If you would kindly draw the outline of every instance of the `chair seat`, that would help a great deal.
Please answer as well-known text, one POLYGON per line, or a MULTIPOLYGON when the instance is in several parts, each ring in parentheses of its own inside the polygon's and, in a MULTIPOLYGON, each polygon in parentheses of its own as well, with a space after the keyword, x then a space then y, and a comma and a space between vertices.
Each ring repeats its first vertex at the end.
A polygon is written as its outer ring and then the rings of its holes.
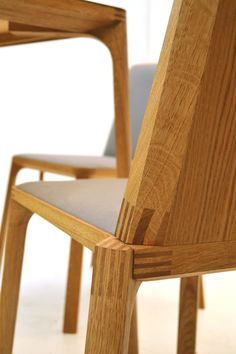
POLYGON ((18 158, 33 161, 38 161, 60 165, 69 166, 75 168, 80 168, 97 169, 101 168, 108 169, 116 169, 116 161, 115 157, 105 156, 90 156, 68 155, 59 155, 37 154, 22 154, 15 156, 16 160, 18 158))
POLYGON ((35 182, 27 183, 17 186, 17 188, 69 214, 86 222, 112 234, 114 234, 127 182, 127 179, 80 179, 82 180, 51 182, 35 182))

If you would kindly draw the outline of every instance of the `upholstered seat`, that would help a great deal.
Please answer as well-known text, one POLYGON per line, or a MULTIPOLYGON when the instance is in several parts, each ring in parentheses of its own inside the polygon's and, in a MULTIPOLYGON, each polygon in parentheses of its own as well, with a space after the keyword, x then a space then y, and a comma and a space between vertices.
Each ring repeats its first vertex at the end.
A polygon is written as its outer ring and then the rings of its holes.
POLYGON ((105 168, 111 169, 116 168, 116 161, 115 157, 107 156, 90 156, 68 155, 58 155, 38 154, 22 154, 14 156, 17 159, 21 158, 22 159, 38 161, 47 163, 51 163, 59 165, 69 166, 75 168, 83 168, 94 169, 102 168, 107 169, 105 168))
POLYGON ((81 179, 73 181, 45 182, 33 182, 27 183, 17 186, 17 188, 71 215, 112 234, 114 234, 124 193, 127 181, 127 179, 81 179))

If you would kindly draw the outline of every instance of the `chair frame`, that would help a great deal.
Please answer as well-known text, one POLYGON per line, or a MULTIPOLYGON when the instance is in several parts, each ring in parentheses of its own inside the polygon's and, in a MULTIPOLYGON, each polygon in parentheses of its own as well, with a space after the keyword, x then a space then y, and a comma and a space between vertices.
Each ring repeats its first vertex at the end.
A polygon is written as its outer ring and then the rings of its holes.
POLYGON ((137 291, 141 282, 181 277, 181 292, 178 345, 178 354, 195 354, 199 275, 216 272, 236 270, 235 210, 236 206, 235 180, 236 170, 236 91, 235 39, 236 35, 236 2, 232 0, 200 0, 175 0, 158 68, 126 190, 116 230, 115 237, 79 219, 73 217, 43 201, 28 194, 15 187, 12 192, 2 294, 0 300, 0 354, 11 354, 17 306, 26 227, 32 213, 38 214, 64 231, 82 245, 95 251, 95 258, 85 354, 128 354, 131 319, 137 291))
MULTIPOLYGON (((11 188, 15 185, 18 173, 24 168, 40 170, 40 180, 44 179, 44 173, 49 172, 77 178, 118 177, 127 177, 129 172, 131 155, 129 109, 128 76, 127 40, 126 29, 126 12, 121 9, 79 0, 74 0, 69 3, 64 0, 59 0, 56 7, 52 0, 41 1, 37 0, 33 3, 29 1, 13 0, 13 1, 0 1, 0 47, 19 44, 83 37, 94 38, 102 42, 110 51, 113 63, 114 88, 115 116, 116 157, 117 165, 116 169, 109 168, 74 168, 59 164, 32 160, 17 156, 13 158, 9 179, 2 221, 0 240, 0 262, 1 260, 4 246, 9 207, 11 188), (45 18, 45 13, 50 13, 50 18, 45 18)), ((74 274, 74 269, 81 269, 83 249, 72 240, 70 248, 70 252, 63 331, 67 333, 75 333, 77 329, 80 285, 80 274, 74 274)))

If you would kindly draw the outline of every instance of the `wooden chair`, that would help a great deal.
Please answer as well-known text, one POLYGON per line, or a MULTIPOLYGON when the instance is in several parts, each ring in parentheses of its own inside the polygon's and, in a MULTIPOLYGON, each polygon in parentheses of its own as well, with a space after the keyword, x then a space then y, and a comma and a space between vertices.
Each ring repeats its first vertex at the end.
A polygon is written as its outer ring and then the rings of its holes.
MULTIPOLYGON (((4 46, 58 39, 87 37, 96 38, 105 44, 110 51, 113 62, 115 117, 114 141, 109 140, 108 150, 115 151, 116 159, 112 156, 96 157, 32 155, 20 155, 13 158, 9 179, 2 221, 0 239, 0 264, 2 256, 6 231, 10 193, 12 187, 15 183, 19 171, 24 168, 40 170, 40 179, 42 180, 45 172, 50 172, 78 178, 107 177, 128 177, 131 152, 130 143, 129 103, 128 84, 128 70, 126 24, 126 14, 124 10, 117 8, 79 0, 73 0, 69 3, 65 0, 57 0, 33 1, 12 0, 0 2, 0 46, 4 46), (45 13, 51 15, 46 18, 45 13)), ((75 333, 77 325, 77 311, 79 299, 80 277, 74 270, 80 268, 82 257, 82 249, 73 239, 71 243, 64 323, 64 333, 75 333)))
MULTIPOLYGON (((24 168, 33 166, 35 170, 43 166, 44 172, 40 171, 42 181, 43 177, 42 174, 46 171, 48 165, 53 166, 54 173, 58 167, 58 173, 67 175, 67 168, 75 171, 74 177, 77 178, 84 176, 84 169, 88 169, 88 178, 94 178, 93 171, 98 172, 98 166, 100 166, 101 177, 111 177, 114 172, 116 164, 115 149, 115 128, 113 124, 103 156, 82 156, 76 155, 72 156, 62 155, 42 155, 36 154, 18 155, 13 157, 10 176, 7 190, 8 190, 3 214, 2 243, 2 248, 4 238, 7 215, 11 188, 16 182, 17 173, 24 168)), ((130 100, 131 116, 132 148, 132 155, 134 153, 144 114, 151 87, 156 69, 156 65, 148 64, 134 65, 130 70, 129 79, 130 77, 130 100)), ((65 333, 76 333, 78 316, 80 284, 80 277, 77 272, 75 273, 74 269, 78 269, 78 265, 82 262, 82 249, 78 247, 77 243, 71 242, 71 247, 67 285, 64 322, 63 328, 65 333)))
MULTIPOLYGON (((58 12, 55 16, 56 9, 50 1, 46 1, 41 8, 36 10, 32 4, 26 3, 23 8, 21 1, 16 1, 17 7, 24 19, 23 24, 17 15, 13 6, 3 4, 1 16, 5 16, 5 20, 0 20, 0 46, 4 46, 50 40, 88 36, 96 38, 103 42, 111 52, 114 69, 115 128, 111 133, 103 157, 80 156, 37 155, 31 154, 14 156, 12 161, 0 233, 0 265, 3 252, 11 187, 15 185, 18 174, 24 167, 39 170, 40 181, 44 179, 45 171, 78 178, 110 177, 114 176, 123 177, 128 177, 130 156, 129 119, 128 121, 129 107, 127 88, 128 84, 127 71, 127 52, 126 21, 125 12, 119 9, 92 3, 88 4, 83 1, 74 2, 70 5, 66 4, 64 15, 71 10, 79 23, 76 32, 72 31, 71 24, 66 23, 71 32, 65 30, 65 24, 58 21, 58 12), (51 23, 45 22, 41 17, 44 11, 50 8, 51 16, 51 23), (35 23, 26 15, 32 11, 37 18, 35 23), (95 15, 98 22, 96 26, 91 21, 95 15), (119 25, 113 20, 118 16, 120 20, 119 25), (74 12, 80 10, 80 14, 74 12)), ((134 153, 145 109, 155 70, 154 64, 147 66, 136 66, 130 71, 132 132, 132 155, 134 153)), ((67 333, 75 333, 77 328, 77 316, 79 304, 80 280, 80 275, 73 270, 79 268, 82 260, 82 250, 77 243, 71 240, 70 252, 63 331, 67 333)), ((201 279, 200 287, 199 308, 205 308, 204 292, 201 279)))
POLYGON ((124 179, 82 180, 67 182, 36 182, 14 187, 12 191, 2 289, 0 301, 0 354, 10 354, 12 350, 26 228, 32 213, 36 213, 66 232, 78 243, 95 251, 95 260, 86 346, 86 354, 127 354, 131 317, 136 294, 141 282, 176 277, 181 278, 181 293, 179 327, 178 354, 191 354, 195 353, 197 306, 199 275, 207 273, 236 269, 235 213, 236 195, 234 190, 236 165, 236 91, 235 49, 236 27, 236 2, 232 0, 175 0, 164 44, 128 182, 124 179))

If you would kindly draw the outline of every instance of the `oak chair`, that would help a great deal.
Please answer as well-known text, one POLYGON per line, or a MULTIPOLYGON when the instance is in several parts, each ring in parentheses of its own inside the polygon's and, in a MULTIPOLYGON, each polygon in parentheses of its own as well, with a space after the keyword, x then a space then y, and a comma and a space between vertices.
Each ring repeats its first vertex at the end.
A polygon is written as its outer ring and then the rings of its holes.
MULTIPOLYGON (((4 246, 10 194, 11 188, 15 183, 19 171, 24 168, 40 170, 40 179, 42 180, 45 172, 50 172, 78 178, 107 177, 127 177, 129 172, 131 151, 130 143, 129 106, 128 81, 127 40, 126 31, 126 14, 124 10, 117 8, 80 0, 73 0, 69 2, 64 0, 45 0, 27 1, 17 0, 6 1, 0 0, 0 46, 5 46, 35 42, 73 38, 88 37, 97 39, 105 44, 110 51, 113 63, 115 115, 114 142, 116 158, 108 156, 100 157, 85 157, 33 155, 20 155, 13 158, 9 179, 5 204, 2 221, 0 239, 0 265, 4 246)), ((64 333, 75 333, 77 325, 76 306, 78 308, 80 275, 73 270, 80 268, 82 257, 82 247, 72 240, 71 242, 66 301, 64 323, 64 333)), ((111 139, 108 147, 110 152, 114 150, 111 139)))
POLYGON ((86 346, 86 354, 127 354, 131 317, 136 294, 141 282, 176 277, 181 278, 181 293, 179 327, 178 354, 193 354, 195 350, 199 275, 212 272, 236 270, 235 210, 236 204, 235 184, 236 166, 236 54, 235 50, 236 30, 236 2, 232 0, 175 0, 166 36, 130 174, 129 179, 82 180, 67 182, 38 182, 25 184, 12 189, 5 261, 0 306, 0 354, 10 354, 12 350, 26 228, 32 213, 36 213, 66 232, 77 242, 95 251, 95 259, 86 346))
MULTIPOLYGON (((13 157, 11 171, 15 171, 16 165, 18 172, 25 167, 27 167, 27 160, 30 166, 35 163, 34 169, 39 169, 42 165, 45 172, 48 164, 54 164, 54 173, 58 167, 58 173, 62 174, 63 171, 67 172, 66 168, 75 169, 76 173, 74 177, 79 178, 80 174, 83 175, 83 171, 86 167, 91 174, 90 178, 93 178, 92 174, 99 164, 105 169, 100 171, 102 177, 110 177, 114 171, 116 165, 115 148, 115 130, 113 125, 109 135, 107 144, 105 149, 104 156, 87 156, 47 155, 32 154, 24 155, 18 155, 13 157)), ((130 100, 132 143, 132 156, 134 153, 135 149, 145 109, 156 69, 156 65, 148 64, 140 64, 132 67, 129 72, 130 90, 130 100)), ((78 247, 77 243, 71 243, 71 247, 67 287, 65 310, 64 324, 63 328, 65 333, 75 333, 77 328, 80 285, 80 276, 78 276, 78 269, 81 265, 82 257, 82 249, 78 247)), ((15 183, 17 175, 13 176, 10 174, 5 210, 3 214, 6 221, 11 188, 15 183)), ((5 220, 2 230, 2 239, 6 223, 5 220)), ((42 180, 43 171, 40 171, 42 180)))
MULTIPOLYGON (((39 170, 40 181, 44 179, 44 172, 50 172, 78 178, 109 177, 115 176, 127 178, 130 164, 130 155, 134 153, 147 99, 154 74, 154 66, 132 68, 130 75, 131 82, 132 151, 130 147, 129 104, 128 90, 126 20, 125 11, 117 8, 83 1, 71 2, 70 5, 62 0, 58 1, 60 8, 60 14, 54 3, 48 0, 40 3, 33 3, 14 0, 9 3, 3 1, 0 5, 0 46, 4 46, 60 39, 83 37, 90 37, 98 39, 104 43, 110 50, 113 62, 114 78, 115 124, 115 128, 111 133, 103 158, 99 157, 36 155, 31 154, 14 156, 11 167, 0 233, 0 265, 3 252, 11 187, 16 183, 17 176, 20 170, 27 168, 39 170), (50 20, 44 18, 44 13, 50 11, 50 20), (67 17, 69 13, 71 17, 70 22, 67 17), (34 19, 28 17, 33 13, 34 19)), ((77 326, 77 315, 79 302, 80 276, 74 273, 74 269, 79 269, 82 259, 82 248, 72 239, 71 243, 63 331, 67 333, 75 333, 77 326)), ((201 279, 200 286, 199 308, 204 308, 205 304, 202 283, 201 279)))

